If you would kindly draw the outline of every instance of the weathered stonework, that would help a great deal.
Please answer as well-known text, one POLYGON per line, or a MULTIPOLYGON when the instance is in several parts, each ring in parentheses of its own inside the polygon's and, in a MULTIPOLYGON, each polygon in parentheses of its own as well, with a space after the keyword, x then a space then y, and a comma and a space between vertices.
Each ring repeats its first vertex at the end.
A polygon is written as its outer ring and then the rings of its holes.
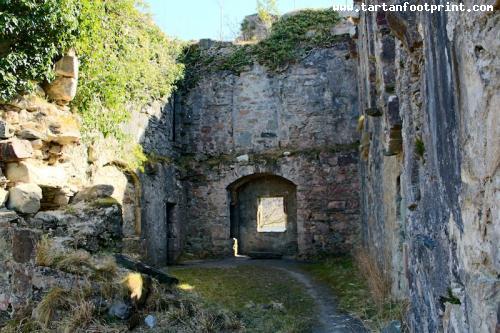
MULTIPOLYGON (((361 162, 363 240, 365 246, 378 255, 380 266, 392 276, 394 296, 410 299, 409 325, 412 332, 494 332, 498 327, 499 260, 497 246, 500 235, 498 211, 498 194, 499 128, 497 107, 499 96, 498 25, 499 17, 497 12, 400 13, 362 13, 358 29, 360 106, 365 117, 362 135, 370 138, 365 162, 361 162), (374 108, 380 109, 381 115, 376 118, 368 112, 374 108)), ((465 1, 465 6, 471 7, 475 2, 465 1)), ((494 5, 494 1, 484 2, 494 5)))
MULTIPOLYGON (((219 70, 200 73, 196 84, 167 100, 157 101, 131 112, 131 120, 122 127, 149 155, 144 172, 138 173, 116 157, 118 144, 110 138, 97 138, 90 147, 82 144, 78 117, 65 106, 75 95, 78 73, 78 59, 71 53, 55 64, 56 80, 33 96, 20 96, 0 107, 0 320, 55 285, 69 286, 79 282, 75 275, 36 264, 37 244, 43 235, 49 235, 59 249, 82 248, 94 254, 106 249, 139 255, 159 267, 186 258, 232 256, 234 239, 242 236, 235 232, 235 209, 244 219, 237 232, 249 232, 242 241, 255 245, 252 250, 274 251, 289 257, 308 258, 323 254, 347 254, 357 245, 360 233, 363 244, 391 278, 393 297, 410 300, 408 319, 411 332, 493 332, 498 329, 500 215, 498 208, 499 194, 500 126, 498 121, 499 87, 498 1, 488 0, 496 12, 399 13, 361 12, 356 32, 347 19, 330 30, 337 40, 332 47, 315 49, 276 72, 254 62, 241 71, 219 70), (249 225, 255 220, 255 200, 267 194, 286 197, 289 235, 257 235, 249 225), (264 243, 278 239, 269 247, 264 243)), ((227 54, 240 46, 203 40, 199 48, 227 54)))
POLYGON ((356 60, 350 56, 350 37, 344 37, 331 48, 315 50, 297 64, 292 64, 283 72, 275 73, 256 63, 238 75, 223 71, 202 74, 196 87, 179 97, 180 101, 174 109, 178 123, 176 138, 182 147, 181 164, 185 164, 184 183, 187 195, 187 218, 184 224, 186 255, 206 257, 231 255, 233 241, 230 228, 230 201, 227 187, 242 177, 257 174, 279 175, 296 185, 297 197, 297 236, 298 250, 295 255, 307 257, 324 253, 346 253, 351 250, 358 234, 359 204, 358 198, 359 184, 358 180, 356 123, 358 110, 356 80, 356 60))

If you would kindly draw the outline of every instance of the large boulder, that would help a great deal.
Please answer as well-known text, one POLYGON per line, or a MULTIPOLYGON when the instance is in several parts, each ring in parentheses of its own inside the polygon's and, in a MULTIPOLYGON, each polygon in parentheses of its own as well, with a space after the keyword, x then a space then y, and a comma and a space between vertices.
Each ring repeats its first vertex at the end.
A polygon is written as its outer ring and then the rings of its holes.
POLYGON ((10 189, 9 194, 8 207, 18 212, 27 214, 36 213, 40 208, 40 201, 42 198, 42 189, 38 185, 31 183, 22 183, 10 189))
POLYGON ((95 173, 92 180, 93 184, 101 186, 105 184, 111 186, 114 190, 110 196, 117 200, 121 204, 123 203, 125 192, 127 187, 128 181, 127 177, 121 170, 114 166, 109 165, 98 169, 95 173))
POLYGON ((81 137, 80 129, 80 125, 78 117, 70 113, 61 112, 51 114, 47 119, 46 122, 48 128, 47 135, 47 141, 54 142, 64 145, 80 141, 81 137))
POLYGON ((0 161, 7 162, 16 161, 29 158, 33 155, 33 149, 29 141, 16 139, 16 138, 0 142, 0 161))
POLYGON ((62 166, 48 166, 40 161, 30 159, 32 160, 27 160, 16 163, 8 163, 6 167, 6 176, 9 181, 14 182, 34 183, 40 186, 49 187, 64 187, 67 183, 67 178, 65 170, 62 166))

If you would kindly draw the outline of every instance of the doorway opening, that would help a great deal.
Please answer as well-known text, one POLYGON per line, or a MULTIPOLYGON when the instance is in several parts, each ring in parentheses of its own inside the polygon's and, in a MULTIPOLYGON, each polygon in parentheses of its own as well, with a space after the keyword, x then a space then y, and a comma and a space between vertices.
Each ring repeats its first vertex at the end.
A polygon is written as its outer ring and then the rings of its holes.
POLYGON ((233 248, 235 255, 246 255, 252 257, 273 257, 292 256, 296 255, 298 250, 297 239, 297 219, 296 186, 291 181, 279 176, 268 174, 254 174, 239 179, 228 187, 228 192, 230 200, 231 237, 235 243, 233 248))

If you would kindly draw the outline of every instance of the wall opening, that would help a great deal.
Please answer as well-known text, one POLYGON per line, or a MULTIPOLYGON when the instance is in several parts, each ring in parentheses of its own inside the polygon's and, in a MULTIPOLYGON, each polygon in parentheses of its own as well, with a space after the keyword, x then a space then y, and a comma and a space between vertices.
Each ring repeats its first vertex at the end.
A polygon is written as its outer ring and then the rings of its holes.
POLYGON ((228 187, 230 202, 230 220, 231 224, 230 235, 234 242, 234 255, 262 256, 267 255, 272 257, 289 256, 295 256, 298 250, 297 239, 297 219, 296 186, 291 181, 279 176, 268 174, 254 174, 239 179, 228 187))
POLYGON ((257 215, 257 232, 286 232, 287 219, 284 202, 284 197, 260 197, 259 200, 257 215))

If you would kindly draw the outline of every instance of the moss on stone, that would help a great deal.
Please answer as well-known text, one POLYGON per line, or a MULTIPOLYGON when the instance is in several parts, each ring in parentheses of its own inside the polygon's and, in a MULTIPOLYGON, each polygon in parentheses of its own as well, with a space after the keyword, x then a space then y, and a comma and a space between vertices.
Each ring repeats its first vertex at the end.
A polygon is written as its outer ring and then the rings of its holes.
POLYGON ((331 34, 331 28, 339 21, 339 17, 336 11, 330 9, 318 10, 307 9, 294 14, 281 17, 272 27, 270 36, 254 46, 254 51, 258 61, 272 70, 277 70, 289 63, 295 62, 312 49, 320 47, 325 48, 330 47, 338 40, 337 36, 331 34))
POLYGON ((120 205, 118 201, 114 198, 110 197, 105 197, 107 198, 99 198, 92 202, 93 205, 97 207, 110 207, 114 205, 120 205))
POLYGON ((421 138, 417 138, 415 141, 415 153, 421 158, 425 157, 424 156, 425 151, 425 147, 424 143, 421 138))
POLYGON ((182 90, 186 91, 195 87, 201 77, 211 73, 225 71, 234 75, 238 75, 257 62, 274 71, 278 71, 290 63, 296 62, 313 49, 330 47, 339 40, 339 36, 332 35, 330 30, 339 20, 338 14, 334 11, 329 9, 321 10, 315 10, 307 9, 294 14, 281 17, 278 21, 273 24, 269 37, 253 45, 236 45, 224 42, 214 42, 213 46, 204 49, 198 44, 192 44, 185 47, 181 60, 185 67, 184 79, 181 85, 182 90))

